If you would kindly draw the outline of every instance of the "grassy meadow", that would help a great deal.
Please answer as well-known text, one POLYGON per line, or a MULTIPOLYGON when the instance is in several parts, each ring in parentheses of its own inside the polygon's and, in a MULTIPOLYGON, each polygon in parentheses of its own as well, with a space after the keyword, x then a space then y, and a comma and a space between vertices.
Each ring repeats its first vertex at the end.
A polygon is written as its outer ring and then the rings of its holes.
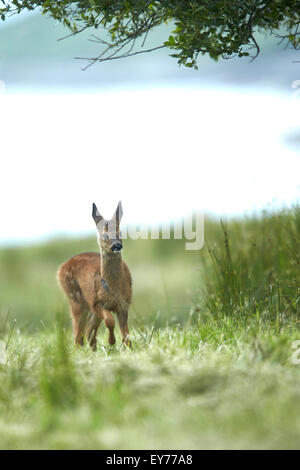
POLYGON ((59 265, 77 252, 97 250, 96 237, 81 239, 59 239, 31 246, 0 249, 0 338, 6 345, 6 363, 0 364, 0 449, 135 449, 270 448, 300 448, 300 366, 295 341, 300 340, 300 209, 295 207, 274 213, 265 212, 241 219, 224 221, 205 219, 205 247, 199 251, 184 251, 184 240, 126 240, 123 256, 132 271, 134 296, 129 316, 129 326, 133 344, 131 350, 122 345, 117 327, 117 345, 108 347, 106 329, 102 324, 98 336, 98 350, 94 353, 86 346, 78 348, 73 345, 71 327, 67 303, 56 282, 56 272, 59 265))

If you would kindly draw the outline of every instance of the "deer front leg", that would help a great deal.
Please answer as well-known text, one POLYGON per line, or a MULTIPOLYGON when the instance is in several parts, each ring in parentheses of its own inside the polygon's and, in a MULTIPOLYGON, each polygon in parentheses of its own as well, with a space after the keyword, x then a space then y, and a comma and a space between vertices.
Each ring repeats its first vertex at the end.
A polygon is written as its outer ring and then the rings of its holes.
POLYGON ((114 333, 115 323, 115 321, 113 317, 109 311, 104 309, 103 312, 103 316, 105 323, 105 324, 109 331, 109 336, 108 341, 109 345, 114 345, 116 341, 114 333))
POLYGON ((126 344, 129 348, 131 346, 131 342, 129 337, 128 322, 128 311, 120 311, 122 312, 117 312, 117 315, 118 321, 122 336, 122 342, 126 344))

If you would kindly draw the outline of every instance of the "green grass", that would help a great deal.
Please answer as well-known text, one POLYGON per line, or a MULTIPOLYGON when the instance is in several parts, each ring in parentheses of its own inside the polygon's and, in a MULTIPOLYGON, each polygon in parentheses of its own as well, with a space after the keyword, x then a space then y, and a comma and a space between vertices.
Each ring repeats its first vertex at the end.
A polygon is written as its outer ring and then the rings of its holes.
POLYGON ((0 396, 0 448, 103 449, 161 448, 299 448, 300 430, 299 416, 300 408, 300 368, 290 363, 292 352, 292 341, 300 337, 297 325, 279 327, 254 319, 245 328, 231 319, 220 321, 199 322, 192 327, 176 327, 168 328, 133 330, 133 351, 123 349, 119 342, 115 350, 107 347, 106 334, 100 333, 100 349, 95 354, 87 348, 79 349, 73 346, 70 332, 58 327, 56 332, 46 331, 30 336, 16 333, 8 349, 9 364, 1 367, 0 396))
POLYGON ((76 348, 73 344, 67 305, 56 284, 55 273, 59 263, 77 252, 97 249, 95 240, 58 240, 36 246, 15 248, 0 251, 0 277, 1 293, 0 339, 8 343, 7 364, 0 365, 0 449, 43 448, 59 449, 206 448, 300 448, 300 365, 293 364, 294 341, 300 340, 299 317, 300 291, 300 214, 297 208, 221 223, 207 219, 205 228, 206 248, 198 252, 184 252, 184 241, 127 241, 124 255, 133 273, 134 301, 130 313, 130 330, 133 343, 132 350, 123 346, 117 330, 117 347, 107 347, 107 330, 102 326, 98 336, 98 349, 94 354, 88 347, 76 348))

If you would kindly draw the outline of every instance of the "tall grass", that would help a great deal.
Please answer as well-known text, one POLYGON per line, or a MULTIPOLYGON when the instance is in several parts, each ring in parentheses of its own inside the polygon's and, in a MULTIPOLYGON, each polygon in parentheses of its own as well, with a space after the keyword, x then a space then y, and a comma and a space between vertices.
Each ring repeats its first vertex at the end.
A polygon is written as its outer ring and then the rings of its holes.
POLYGON ((42 354, 42 360, 39 378, 40 392, 46 404, 51 408, 56 408, 71 405, 75 406, 78 386, 77 376, 75 372, 75 368, 72 356, 70 352, 68 334, 61 314, 57 314, 56 319, 56 340, 54 344, 46 344, 42 354))
POLYGON ((283 210, 279 213, 271 214, 265 213, 259 217, 254 217, 240 221, 229 221, 221 220, 219 232, 215 240, 209 239, 207 245, 208 257, 203 257, 202 271, 204 306, 212 315, 221 315, 232 316, 238 319, 248 318, 254 315, 261 316, 265 319, 289 320, 293 317, 299 318, 300 306, 300 211, 299 207, 295 207, 291 210, 283 210))

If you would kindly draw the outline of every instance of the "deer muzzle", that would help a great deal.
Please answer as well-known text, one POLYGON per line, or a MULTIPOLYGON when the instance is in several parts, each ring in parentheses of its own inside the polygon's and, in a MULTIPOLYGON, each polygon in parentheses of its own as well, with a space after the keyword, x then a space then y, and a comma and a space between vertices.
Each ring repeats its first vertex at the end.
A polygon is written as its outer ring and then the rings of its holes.
POLYGON ((123 247, 121 243, 119 242, 114 243, 111 247, 111 251, 114 252, 119 252, 121 251, 123 247))

